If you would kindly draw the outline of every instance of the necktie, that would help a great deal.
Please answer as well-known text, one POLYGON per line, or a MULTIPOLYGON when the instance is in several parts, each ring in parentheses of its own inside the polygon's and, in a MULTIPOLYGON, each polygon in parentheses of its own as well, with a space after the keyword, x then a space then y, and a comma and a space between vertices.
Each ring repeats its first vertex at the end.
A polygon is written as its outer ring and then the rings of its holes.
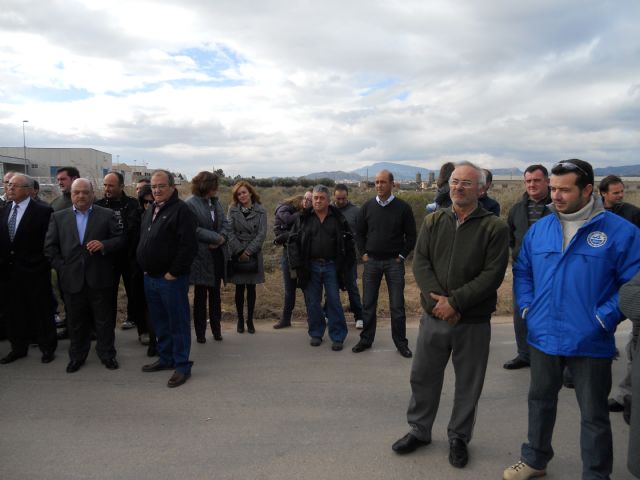
POLYGON ((17 216, 19 205, 15 204, 11 215, 8 223, 8 227, 10 239, 13 242, 15 235, 16 230, 17 216))

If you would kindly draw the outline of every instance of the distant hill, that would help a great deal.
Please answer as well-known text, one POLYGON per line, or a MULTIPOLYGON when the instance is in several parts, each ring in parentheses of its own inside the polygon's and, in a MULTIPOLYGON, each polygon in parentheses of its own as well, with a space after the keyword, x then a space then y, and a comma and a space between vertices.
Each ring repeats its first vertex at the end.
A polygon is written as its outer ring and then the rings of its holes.
POLYGON ((640 177, 640 165, 630 165, 614 167, 613 166, 601 168, 595 168, 594 171, 595 176, 600 176, 615 175, 623 177, 640 177))
POLYGON ((376 173, 381 170, 386 169, 392 172, 396 181, 406 181, 415 180, 416 173, 421 173, 424 180, 426 180, 430 171, 431 170, 416 166, 389 162, 380 162, 354 170, 351 172, 359 174, 364 178, 366 178, 368 170, 368 178, 373 181, 376 173))
POLYGON ((313 173, 306 175, 302 178, 312 179, 329 178, 335 181, 341 181, 358 182, 363 179, 359 174, 351 172, 339 171, 328 171, 324 172, 319 172, 313 173))
POLYGON ((396 181, 415 181, 416 173, 420 172, 424 181, 428 178, 429 170, 427 169, 415 166, 389 162, 379 162, 374 164, 357 169, 349 172, 341 171, 319 172, 307 174, 304 178, 316 179, 317 178, 330 178, 337 181, 357 181, 364 180, 368 177, 372 182, 376 173, 381 170, 386 169, 392 172, 396 181))

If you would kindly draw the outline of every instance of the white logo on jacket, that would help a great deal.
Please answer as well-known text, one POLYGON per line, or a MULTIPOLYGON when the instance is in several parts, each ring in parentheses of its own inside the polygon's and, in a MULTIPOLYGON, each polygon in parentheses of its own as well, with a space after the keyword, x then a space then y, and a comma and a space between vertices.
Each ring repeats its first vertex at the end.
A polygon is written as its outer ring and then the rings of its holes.
POLYGON ((601 247, 605 245, 608 239, 607 235, 603 232, 599 231, 594 231, 588 235, 587 239, 587 243, 592 247, 597 248, 601 247))

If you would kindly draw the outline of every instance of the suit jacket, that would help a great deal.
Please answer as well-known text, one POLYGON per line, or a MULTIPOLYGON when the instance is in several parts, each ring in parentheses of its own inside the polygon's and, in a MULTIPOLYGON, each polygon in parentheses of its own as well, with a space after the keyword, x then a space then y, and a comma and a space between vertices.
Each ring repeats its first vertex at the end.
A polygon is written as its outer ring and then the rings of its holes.
POLYGON ((111 287, 115 279, 115 253, 125 247, 125 238, 122 234, 122 228, 112 210, 94 205, 86 226, 85 237, 82 242, 79 238, 76 221, 76 215, 73 208, 69 208, 54 212, 51 217, 45 243, 45 253, 58 273, 59 283, 63 291, 71 293, 79 293, 86 283, 90 288, 98 289, 111 287), (92 240, 100 240, 105 247, 102 251, 91 254, 86 248, 86 244, 92 240))
POLYGON ((47 204, 43 205, 32 200, 28 204, 16 231, 14 241, 10 240, 8 228, 8 220, 11 210, 11 202, 7 208, 0 209, 0 271, 3 278, 11 282, 28 283, 41 275, 49 275, 50 265, 44 254, 44 244, 50 217, 53 211, 47 204))

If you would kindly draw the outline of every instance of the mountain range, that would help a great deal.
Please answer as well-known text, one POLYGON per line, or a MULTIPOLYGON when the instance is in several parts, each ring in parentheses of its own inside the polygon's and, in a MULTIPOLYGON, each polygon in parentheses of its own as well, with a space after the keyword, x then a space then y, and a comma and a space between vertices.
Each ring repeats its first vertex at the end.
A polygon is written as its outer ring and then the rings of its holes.
MULTIPOLYGON (((317 172, 306 175, 303 178, 313 179, 328 178, 338 182, 355 182, 368 179, 372 182, 377 172, 384 169, 391 171, 394 175, 396 181, 415 181, 417 173, 420 173, 423 181, 427 180, 431 170, 421 167, 390 162, 380 162, 349 171, 329 171, 317 172)), ((640 164, 635 165, 615 166, 595 168, 594 171, 595 176, 617 175, 623 177, 640 177, 640 164)), ((512 176, 516 178, 523 175, 523 171, 517 168, 497 168, 492 170, 493 176, 512 176)), ((433 171, 436 177, 439 171, 433 171)))

